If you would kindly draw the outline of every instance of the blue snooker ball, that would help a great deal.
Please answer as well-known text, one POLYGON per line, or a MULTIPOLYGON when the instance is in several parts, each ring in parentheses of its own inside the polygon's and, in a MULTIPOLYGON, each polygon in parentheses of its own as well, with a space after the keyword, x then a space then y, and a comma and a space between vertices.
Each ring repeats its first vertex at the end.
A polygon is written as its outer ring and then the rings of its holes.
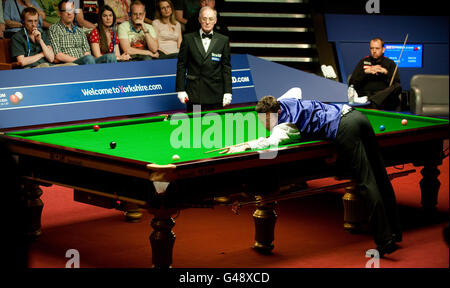
POLYGON ((385 126, 384 125, 380 125, 379 128, 380 131, 384 131, 385 130, 385 126))

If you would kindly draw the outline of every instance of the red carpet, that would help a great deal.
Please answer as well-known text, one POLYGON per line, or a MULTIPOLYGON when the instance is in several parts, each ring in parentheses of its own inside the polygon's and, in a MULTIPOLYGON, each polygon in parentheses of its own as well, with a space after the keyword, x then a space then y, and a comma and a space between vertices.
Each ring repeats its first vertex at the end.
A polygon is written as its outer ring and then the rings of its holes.
MULTIPOLYGON (((254 230, 252 214, 255 207, 243 207, 238 215, 234 215, 229 207, 216 207, 212 209, 189 209, 181 211, 174 228, 176 236, 173 258, 173 266, 181 268, 196 267, 215 268, 227 267, 260 268, 269 268, 288 267, 292 268, 343 267, 364 268, 369 259, 365 257, 365 251, 374 247, 372 237, 366 234, 354 235, 343 230, 343 218, 342 191, 333 192, 280 202, 276 210, 278 215, 275 234, 275 248, 272 255, 260 255, 250 248, 253 244, 254 230)), ((30 251, 30 267, 64 267, 67 260, 64 255, 68 249, 77 249, 80 254, 80 266, 85 268, 90 267, 151 267, 151 251, 148 238, 152 229, 149 224, 152 216, 145 212, 141 223, 126 223, 120 211, 105 209, 74 202, 71 190, 56 186, 44 188, 43 200, 45 205, 42 220, 42 237, 32 244, 30 251)), ((426 223, 421 216, 420 201, 420 190, 418 183, 421 178, 420 169, 407 165, 405 169, 417 169, 416 173, 393 181, 397 197, 404 230, 404 237, 399 250, 380 261, 380 267, 418 267, 449 267, 449 248, 443 238, 443 229, 448 226, 449 204, 449 162, 447 157, 440 169, 441 173, 439 177, 441 183, 438 206, 440 217, 436 223, 426 223)), ((333 179, 323 179, 309 183, 312 187, 333 179)))

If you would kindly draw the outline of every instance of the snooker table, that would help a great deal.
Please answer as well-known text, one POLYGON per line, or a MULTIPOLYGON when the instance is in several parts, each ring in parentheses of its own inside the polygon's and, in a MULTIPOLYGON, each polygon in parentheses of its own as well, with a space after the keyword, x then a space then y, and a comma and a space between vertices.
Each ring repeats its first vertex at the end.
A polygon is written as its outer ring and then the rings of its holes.
MULTIPOLYGON (((255 222, 255 249, 261 252, 269 252, 273 249, 274 229, 276 218, 275 201, 261 201, 282 194, 280 187, 319 178, 338 176, 344 177, 333 144, 328 141, 313 139, 303 139, 299 142, 271 149, 230 154, 204 153, 216 148, 269 135, 258 121, 253 106, 199 113, 165 115, 85 124, 53 126, 48 128, 5 132, 3 136, 13 154, 17 156, 23 187, 22 193, 27 200, 28 235, 38 237, 41 232, 40 220, 43 204, 39 197, 43 194, 40 185, 59 185, 73 188, 75 200, 103 207, 126 210, 132 207, 142 208, 154 215, 151 224, 153 228, 150 238, 153 266, 159 268, 169 267, 172 262, 172 251, 175 239, 172 229, 175 224, 172 216, 182 209, 197 207, 213 207, 221 197, 242 194, 256 201, 255 222), (179 161, 171 159, 174 154, 180 155, 179 161), (114 148, 109 147, 111 140, 118 145, 114 148), (92 128, 95 123, 101 128, 97 131, 92 128)), ((375 131, 386 166, 391 166, 412 163, 417 166, 423 166, 420 184, 424 209, 431 212, 435 209, 440 184, 437 177, 440 173, 437 166, 442 164, 444 139, 448 139, 449 120, 356 108, 368 117, 375 131), (407 125, 402 125, 402 119, 407 119, 407 125), (384 131, 379 130, 380 125, 386 126, 384 131)))

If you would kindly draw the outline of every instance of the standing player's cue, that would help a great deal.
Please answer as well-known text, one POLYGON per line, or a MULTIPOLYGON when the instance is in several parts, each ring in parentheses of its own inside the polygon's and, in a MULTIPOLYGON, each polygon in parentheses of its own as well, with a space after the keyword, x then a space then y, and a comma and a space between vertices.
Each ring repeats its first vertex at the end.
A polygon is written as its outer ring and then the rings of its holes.
POLYGON ((392 85, 394 78, 398 68, 398 66, 400 62, 404 48, 408 38, 408 33, 405 38, 401 52, 398 60, 393 74, 389 85, 390 86, 392 85))

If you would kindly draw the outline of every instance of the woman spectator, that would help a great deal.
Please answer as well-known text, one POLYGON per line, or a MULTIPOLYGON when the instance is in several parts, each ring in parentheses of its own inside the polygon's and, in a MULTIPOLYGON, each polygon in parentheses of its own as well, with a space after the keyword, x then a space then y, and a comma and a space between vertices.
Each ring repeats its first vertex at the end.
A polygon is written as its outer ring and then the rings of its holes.
POLYGON ((111 7, 105 4, 100 10, 98 16, 98 27, 92 30, 89 36, 89 40, 91 48, 92 55, 96 58, 103 57, 104 55, 111 54, 115 55, 117 61, 126 61, 130 59, 130 55, 126 53, 120 54, 119 43, 115 29, 116 19, 115 13, 111 7))
POLYGON ((170 0, 161 0, 156 6, 160 9, 156 9, 155 14, 155 19, 152 24, 156 32, 159 46, 159 59, 177 58, 181 43, 182 40, 181 27, 180 23, 176 20, 174 12, 174 6, 170 0))

